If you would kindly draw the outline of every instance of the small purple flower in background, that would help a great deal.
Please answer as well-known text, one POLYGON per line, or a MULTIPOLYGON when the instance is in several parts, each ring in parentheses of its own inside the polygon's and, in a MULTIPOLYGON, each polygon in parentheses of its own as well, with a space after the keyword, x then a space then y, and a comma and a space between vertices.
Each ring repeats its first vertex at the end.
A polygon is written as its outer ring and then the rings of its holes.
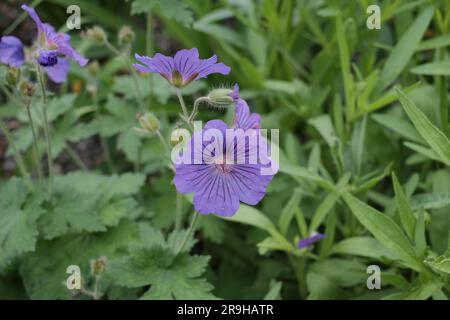
POLYGON ((181 88, 198 79, 207 77, 209 74, 218 73, 225 75, 229 75, 231 68, 223 63, 217 63, 217 56, 214 55, 208 59, 199 59, 199 54, 197 48, 191 49, 184 49, 177 52, 174 57, 166 56, 158 53, 152 58, 136 54, 135 57, 141 64, 135 64, 133 65, 135 69, 141 72, 147 72, 158 73, 163 77, 171 84, 177 88, 181 88))
POLYGON ((66 58, 75 60, 80 66, 85 66, 89 60, 83 57, 70 46, 70 37, 68 34, 56 32, 53 26, 42 22, 34 8, 31 8, 26 5, 22 5, 22 9, 26 11, 34 21, 36 23, 38 30, 38 42, 37 61, 45 70, 52 81, 59 83, 64 82, 67 78, 69 67, 69 63, 66 58))
POLYGON ((245 130, 250 129, 260 129, 260 122, 261 118, 259 114, 253 113, 250 112, 250 108, 245 100, 239 97, 239 86, 235 83, 231 97, 235 100, 236 108, 236 113, 234 121, 234 127, 241 128, 245 130))
POLYGON ((318 233, 309 237, 299 240, 298 244, 297 245, 299 249, 303 249, 324 238, 326 236, 323 234, 318 233))
MULTIPOLYGON (((256 142, 243 144, 233 141, 226 141, 226 131, 228 127, 222 120, 212 120, 207 122, 203 130, 195 132, 190 142, 191 148, 189 164, 175 164, 176 173, 173 181, 178 192, 184 194, 194 193, 194 207, 201 214, 213 213, 222 216, 231 216, 236 213, 241 202, 251 205, 256 205, 264 196, 268 185, 275 173, 265 175, 261 174, 261 168, 271 166, 261 163, 258 158, 257 164, 251 164, 247 161, 231 161, 227 160, 227 149, 232 150, 231 154, 235 158, 243 157, 248 160, 248 156, 257 152, 259 143, 266 143, 258 138, 256 142), (205 152, 211 144, 205 143, 203 138, 208 129, 216 129, 222 133, 223 141, 222 154, 214 154, 207 156, 208 152, 205 152), (195 139, 202 139, 203 143, 202 150, 195 150, 195 139), (194 162, 195 154, 204 155, 198 165, 194 162)), ((261 159, 269 155, 259 155, 261 159)))
POLYGON ((0 63, 8 65, 11 67, 16 68, 20 67, 24 61, 24 51, 22 42, 18 38, 14 36, 3 36, 0 40, 0 63))

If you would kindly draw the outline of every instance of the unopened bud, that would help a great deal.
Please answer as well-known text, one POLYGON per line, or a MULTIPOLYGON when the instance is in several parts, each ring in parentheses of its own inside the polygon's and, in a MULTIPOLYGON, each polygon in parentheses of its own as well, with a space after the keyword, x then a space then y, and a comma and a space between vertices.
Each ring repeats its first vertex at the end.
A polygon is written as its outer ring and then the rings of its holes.
POLYGON ((6 80, 9 85, 14 86, 16 85, 20 76, 20 70, 17 68, 9 68, 7 73, 6 76, 6 80))
POLYGON ((105 31, 100 27, 98 26, 94 26, 86 31, 86 38, 93 43, 101 45, 104 44, 107 38, 105 31))
POLYGON ((107 264, 107 258, 103 256, 97 259, 92 259, 90 262, 90 270, 91 274, 95 276, 99 276, 106 270, 107 264))
POLYGON ((30 97, 34 95, 35 91, 35 86, 32 82, 25 80, 20 83, 19 88, 20 91, 23 96, 27 96, 30 97))
POLYGON ((153 133, 159 130, 160 128, 160 123, 158 119, 151 113, 145 113, 144 115, 140 115, 138 119, 142 128, 142 129, 148 132, 153 133))
POLYGON ((135 34, 133 30, 128 26, 123 26, 120 30, 118 34, 118 40, 120 45, 126 45, 130 44, 134 41, 135 37, 135 34))
POLYGON ((219 89, 215 89, 210 92, 207 97, 208 97, 208 101, 211 105, 222 108, 225 108, 232 104, 233 104, 234 101, 231 95, 232 95, 233 91, 231 89, 221 88, 219 89))
POLYGON ((91 76, 96 77, 98 75, 99 71, 99 65, 98 61, 95 60, 87 65, 86 68, 88 72, 91 76))

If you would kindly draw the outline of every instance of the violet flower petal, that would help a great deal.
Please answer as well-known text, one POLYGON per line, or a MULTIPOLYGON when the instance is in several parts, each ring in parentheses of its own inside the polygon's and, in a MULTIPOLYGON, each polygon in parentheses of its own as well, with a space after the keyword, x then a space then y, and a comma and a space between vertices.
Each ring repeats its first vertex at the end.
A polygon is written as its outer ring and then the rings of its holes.
POLYGON ((0 40, 0 63, 8 65, 11 67, 17 68, 21 66, 25 60, 24 55, 23 45, 21 41, 17 37, 13 36, 3 36, 0 40))

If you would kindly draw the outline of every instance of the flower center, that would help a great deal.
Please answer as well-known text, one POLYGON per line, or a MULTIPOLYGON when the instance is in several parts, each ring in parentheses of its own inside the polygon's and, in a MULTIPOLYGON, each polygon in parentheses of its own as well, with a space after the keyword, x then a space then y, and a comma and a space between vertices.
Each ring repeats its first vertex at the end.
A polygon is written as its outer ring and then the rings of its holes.
POLYGON ((38 59, 37 60, 40 65, 46 67, 50 67, 56 65, 58 61, 58 56, 56 51, 52 50, 41 50, 39 53, 38 59))
POLYGON ((231 162, 227 162, 226 156, 224 155, 222 156, 218 156, 214 158, 214 163, 216 170, 223 174, 224 173, 228 173, 232 171, 232 167, 231 162))

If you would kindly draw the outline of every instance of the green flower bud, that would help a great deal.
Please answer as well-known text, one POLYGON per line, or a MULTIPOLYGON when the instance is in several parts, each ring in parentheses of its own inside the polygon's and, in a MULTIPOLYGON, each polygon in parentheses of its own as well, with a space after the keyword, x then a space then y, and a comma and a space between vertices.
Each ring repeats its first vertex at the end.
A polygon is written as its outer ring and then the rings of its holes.
POLYGON ((101 256, 103 257, 101 257, 97 259, 92 259, 90 262, 90 271, 92 275, 96 276, 100 276, 106 270, 107 264, 107 257, 101 256))
POLYGON ((86 68, 89 74, 94 77, 98 75, 100 67, 98 61, 96 60, 87 65, 86 68))
POLYGON ((230 89, 222 88, 218 88, 220 89, 215 89, 210 92, 207 97, 208 98, 208 102, 212 105, 221 108, 225 108, 232 104, 233 104, 234 101, 231 95, 233 91, 230 89))
POLYGON ((25 80, 26 81, 22 81, 19 85, 19 89, 22 95, 30 97, 34 95, 35 91, 35 86, 32 82, 25 80))
POLYGON ((96 44, 101 45, 105 43, 107 38, 105 31, 100 27, 98 26, 94 26, 94 27, 87 30, 85 35, 88 40, 96 44))
POLYGON ((135 34, 133 30, 128 26, 123 26, 120 30, 118 34, 118 40, 120 45, 126 45, 130 44, 134 41, 135 37, 135 34))
POLYGON ((149 132, 149 133, 153 133, 159 130, 160 128, 160 123, 158 119, 151 113, 145 113, 144 115, 140 115, 138 119, 143 130, 149 132))
POLYGON ((6 80, 9 85, 14 86, 16 85, 20 77, 20 70, 17 68, 9 68, 7 73, 6 76, 6 80))

